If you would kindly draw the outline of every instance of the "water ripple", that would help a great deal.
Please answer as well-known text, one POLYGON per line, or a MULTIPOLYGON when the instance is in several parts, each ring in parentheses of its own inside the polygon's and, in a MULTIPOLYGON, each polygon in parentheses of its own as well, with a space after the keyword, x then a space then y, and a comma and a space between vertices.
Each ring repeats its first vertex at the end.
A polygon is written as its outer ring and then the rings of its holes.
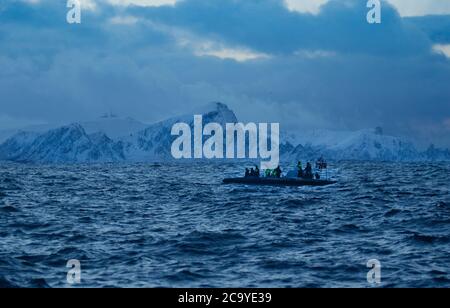
POLYGON ((234 175, 245 166, 238 164, 167 164, 38 166, 1 163, 0 185, 0 287, 66 287, 67 261, 74 258, 81 261, 84 287, 295 287, 366 287, 367 261, 377 257, 383 264, 383 287, 450 287, 450 190, 448 184, 449 164, 429 164, 351 163, 341 162, 337 173, 339 184, 323 188, 298 188, 233 186, 221 185, 222 178, 234 175))

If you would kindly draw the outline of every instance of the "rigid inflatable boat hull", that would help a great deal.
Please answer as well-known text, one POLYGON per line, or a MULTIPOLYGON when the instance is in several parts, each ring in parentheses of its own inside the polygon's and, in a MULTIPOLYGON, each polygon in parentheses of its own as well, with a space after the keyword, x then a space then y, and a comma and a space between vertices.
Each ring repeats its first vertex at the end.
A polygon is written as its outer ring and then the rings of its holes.
POLYGON ((331 185, 337 183, 336 181, 326 180, 305 179, 297 178, 266 178, 249 177, 245 178, 232 178, 224 179, 223 182, 225 184, 230 184, 253 185, 259 185, 282 186, 293 186, 297 187, 304 186, 324 186, 331 185))

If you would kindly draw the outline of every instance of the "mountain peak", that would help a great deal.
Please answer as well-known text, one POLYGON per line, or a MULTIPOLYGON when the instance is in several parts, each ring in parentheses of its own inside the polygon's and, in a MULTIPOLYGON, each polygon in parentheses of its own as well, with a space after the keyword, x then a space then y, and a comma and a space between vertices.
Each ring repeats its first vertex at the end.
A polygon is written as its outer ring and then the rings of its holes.
POLYGON ((212 102, 209 104, 217 110, 217 111, 230 110, 228 106, 226 104, 219 102, 212 102))
POLYGON ((67 135, 69 136, 74 135, 80 136, 82 135, 86 135, 85 129, 83 127, 80 123, 72 123, 67 125, 66 125, 59 128, 56 128, 49 131, 49 133, 67 135))
POLYGON ((222 124, 229 123, 237 123, 238 119, 234 113, 226 104, 219 102, 211 102, 202 108, 199 113, 203 115, 205 122, 217 122, 222 124))
POLYGON ((228 106, 224 103, 216 101, 215 101, 208 103, 197 108, 193 110, 195 114, 206 114, 212 112, 216 112, 231 111, 228 106))

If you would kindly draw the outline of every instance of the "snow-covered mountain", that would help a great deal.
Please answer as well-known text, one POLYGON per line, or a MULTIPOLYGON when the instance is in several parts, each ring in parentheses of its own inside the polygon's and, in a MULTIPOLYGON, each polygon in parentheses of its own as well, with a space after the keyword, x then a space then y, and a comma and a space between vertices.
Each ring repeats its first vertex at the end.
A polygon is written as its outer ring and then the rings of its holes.
POLYGON ((420 160, 424 158, 422 154, 418 152, 412 142, 391 136, 383 135, 382 130, 378 128, 373 130, 345 131, 316 130, 295 135, 291 134, 286 134, 287 151, 283 152, 284 157, 289 159, 312 158, 322 155, 337 160, 366 160, 389 161, 405 161, 420 160))
MULTIPOLYGON (((79 125, 83 127, 87 134, 91 134, 100 132, 105 134, 109 137, 114 139, 130 135, 146 128, 148 125, 131 118, 121 118, 111 114, 106 114, 99 118, 94 120, 80 122, 79 125)), ((50 130, 56 129, 66 125, 50 124, 42 124, 40 125, 34 125, 25 127, 21 129, 12 129, 0 131, 0 144, 4 142, 11 137, 19 133, 27 132, 38 133, 44 133, 50 130)))
POLYGON ((111 162, 120 161, 125 159, 124 155, 119 143, 115 142, 103 133, 87 134, 83 127, 77 123, 51 130, 45 133, 21 132, 9 139, 0 146, 0 159, 25 162, 57 163, 74 162, 111 162))
MULTIPOLYGON (((203 114, 203 125, 210 123, 234 123, 239 122, 234 113, 223 103, 212 103, 190 114, 172 118, 150 125, 146 125, 132 119, 124 119, 113 117, 106 117, 98 121, 84 122, 41 131, 18 132, 0 145, 0 160, 51 163, 73 163, 116 162, 126 161, 133 162, 164 161, 173 159, 170 152, 172 143, 176 137, 170 135, 173 124, 180 122, 186 123, 193 127, 193 114, 203 114)), ((315 130, 310 132, 292 133, 282 133, 281 137, 280 152, 282 161, 291 161, 316 159, 322 155, 331 160, 366 160, 389 161, 417 161, 421 160, 432 161, 450 161, 450 151, 439 149, 432 145, 426 152, 421 152, 416 149, 412 142, 396 137, 384 135, 380 128, 372 130, 346 131, 315 130)))
POLYGON ((442 149, 436 148, 434 145, 430 145, 430 146, 426 151, 422 153, 423 157, 425 160, 434 161, 450 161, 450 150, 448 149, 442 149))
POLYGON ((173 125, 180 122, 189 124, 193 132, 193 126, 194 114, 201 114, 203 117, 203 125, 210 123, 218 123, 224 126, 227 123, 234 123, 238 122, 234 112, 229 109, 225 104, 214 102, 196 111, 192 114, 185 115, 168 119, 164 121, 154 124, 139 132, 131 136, 121 139, 120 142, 124 149, 125 154, 128 160, 133 161, 143 161, 163 159, 166 160, 172 158, 171 153, 171 146, 176 136, 171 136, 171 130, 173 125))
MULTIPOLYGON (((105 118, 100 121, 73 124, 50 130, 44 133, 32 132, 19 132, 0 145, 0 160, 6 160, 28 162, 61 163, 66 162, 112 162, 125 161, 140 162, 164 160, 171 159, 171 144, 176 137, 170 135, 173 124, 180 122, 188 123, 193 128, 193 114, 171 118, 149 126, 143 126, 135 120, 110 117, 105 118)), ((203 115, 203 124, 212 123, 237 123, 236 115, 223 103, 212 103, 194 113, 203 115)))
POLYGON ((27 132, 39 133, 43 133, 48 131, 52 129, 56 129, 62 125, 54 124, 42 124, 40 125, 33 125, 29 126, 19 129, 15 129, 1 130, 0 133, 0 144, 1 144, 10 138, 20 133, 27 132))

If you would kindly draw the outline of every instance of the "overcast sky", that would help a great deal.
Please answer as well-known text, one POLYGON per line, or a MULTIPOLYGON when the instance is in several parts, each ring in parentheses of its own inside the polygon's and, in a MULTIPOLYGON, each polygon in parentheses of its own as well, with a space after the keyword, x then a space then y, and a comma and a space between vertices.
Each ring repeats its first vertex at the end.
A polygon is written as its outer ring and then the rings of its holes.
POLYGON ((391 0, 382 3, 382 24, 370 26, 366 20, 367 9, 365 0, 83 0, 82 25, 69 25, 66 21, 66 0, 1 0, 0 5, 0 130, 37 123, 68 122, 95 118, 107 111, 149 122, 184 113, 212 101, 222 101, 234 109, 241 120, 280 122, 282 128, 297 129, 360 129, 382 126, 387 133, 412 137, 422 144, 430 142, 450 147, 450 0, 391 0))

